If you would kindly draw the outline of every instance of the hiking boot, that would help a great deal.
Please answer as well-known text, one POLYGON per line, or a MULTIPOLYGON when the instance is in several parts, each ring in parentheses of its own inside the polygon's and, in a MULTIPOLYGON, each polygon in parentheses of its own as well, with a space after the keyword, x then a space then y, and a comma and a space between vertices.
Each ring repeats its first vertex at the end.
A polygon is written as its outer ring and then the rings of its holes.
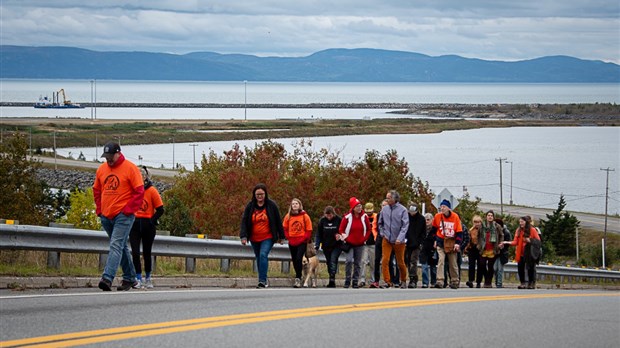
POLYGON ((528 283, 527 289, 536 289, 536 284, 535 282, 532 282, 528 283))
POLYGON ((525 283, 521 283, 518 287, 518 289, 525 289, 527 288, 527 284, 525 283))
POLYGON ((372 288, 379 288, 379 283, 377 282, 372 282, 369 287, 372 288))
POLYGON ((111 291, 111 285, 112 287, 111 281, 108 280, 102 277, 98 285, 99 288, 104 291, 111 291))
POLYGON ((296 288, 300 288, 301 286, 301 279, 299 278, 295 278, 294 282, 294 286, 292 287, 296 288))
POLYGON ((328 285, 325 287, 330 288, 334 288, 336 287, 335 282, 335 280, 334 279, 330 279, 328 285))
POLYGON ((490 284, 484 284, 484 288, 492 288, 492 285, 490 284))
POLYGON ((467 281, 466 284, 469 288, 473 288, 473 283, 471 281, 467 281))
POLYGON ((117 291, 127 291, 138 284, 138 281, 136 280, 132 281, 122 280, 121 285, 117 286, 117 291))
POLYGON ((357 282, 353 282, 352 284, 352 288, 354 289, 358 289, 359 287, 358 283, 357 282))

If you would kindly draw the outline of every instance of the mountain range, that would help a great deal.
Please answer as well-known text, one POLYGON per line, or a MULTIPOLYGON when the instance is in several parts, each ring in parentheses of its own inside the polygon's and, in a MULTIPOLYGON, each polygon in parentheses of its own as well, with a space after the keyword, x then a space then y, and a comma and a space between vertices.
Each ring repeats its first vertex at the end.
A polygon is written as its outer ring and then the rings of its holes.
POLYGON ((362 48, 356 49, 328 49, 303 57, 263 57, 239 54, 221 54, 213 52, 195 52, 181 55, 168 53, 95 51, 71 47, 35 47, 2 45, 0 49, 0 78, 49 79, 167 80, 214 81, 288 81, 311 82, 449 82, 498 83, 620 83, 620 65, 596 60, 585 60, 568 56, 548 56, 534 59, 510 62, 475 59, 451 55, 433 57, 419 53, 362 48))

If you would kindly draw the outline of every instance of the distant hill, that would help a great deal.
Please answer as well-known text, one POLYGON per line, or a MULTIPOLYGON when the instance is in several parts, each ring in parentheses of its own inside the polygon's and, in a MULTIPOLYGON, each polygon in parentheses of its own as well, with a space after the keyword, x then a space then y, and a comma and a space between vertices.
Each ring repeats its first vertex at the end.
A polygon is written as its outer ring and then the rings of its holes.
POLYGON ((0 78, 67 79, 154 80, 235 81, 247 80, 252 81, 350 82, 533 82, 562 83, 597 82, 620 83, 620 65, 600 61, 584 60, 567 56, 551 56, 514 62, 494 61, 465 58, 453 55, 433 57, 417 53, 372 49, 329 49, 304 57, 261 57, 237 54, 220 54, 212 52, 196 52, 182 55, 142 52, 103 52, 67 47, 29 47, 0 45, 0 78))

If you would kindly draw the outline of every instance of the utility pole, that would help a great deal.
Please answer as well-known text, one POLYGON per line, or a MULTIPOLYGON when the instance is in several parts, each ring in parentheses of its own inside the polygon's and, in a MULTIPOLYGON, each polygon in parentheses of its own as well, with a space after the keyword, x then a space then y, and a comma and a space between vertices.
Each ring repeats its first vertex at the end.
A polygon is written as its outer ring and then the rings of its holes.
POLYGON ((98 134, 99 133, 95 132, 95 161, 99 162, 98 151, 98 134))
POLYGON ((511 161, 507 161, 505 162, 510 164, 510 205, 513 205, 513 162, 511 161))
POLYGON ((56 139, 56 133, 54 130, 53 135, 53 142, 54 156, 55 172, 57 169, 57 162, 56 139))
POLYGON ((508 159, 506 158, 500 158, 502 157, 494 159, 497 161, 499 161, 500 169, 500 212, 502 216, 503 214, 503 189, 502 170, 502 163, 508 159))
POLYGON ((600 168, 600 170, 608 172, 606 174, 606 183, 605 206, 605 211, 604 230, 604 234, 602 242, 602 262, 603 268, 606 268, 605 257, 606 235, 607 231, 608 213, 608 202, 609 194, 608 196, 609 184, 609 175, 610 171, 615 171, 615 169, 610 169, 609 167, 605 169, 604 168, 600 168))
POLYGON ((188 145, 193 147, 193 158, 194 170, 196 167, 195 150, 196 146, 198 146, 198 144, 192 144, 188 145))

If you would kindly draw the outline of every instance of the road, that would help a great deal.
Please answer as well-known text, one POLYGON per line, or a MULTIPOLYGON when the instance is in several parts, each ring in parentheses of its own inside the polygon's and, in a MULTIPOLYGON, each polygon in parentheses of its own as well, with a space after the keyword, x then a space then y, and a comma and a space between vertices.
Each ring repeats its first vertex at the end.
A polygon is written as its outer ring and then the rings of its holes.
POLYGON ((97 289, 28 291, 21 293, 0 291, 0 347, 27 346, 50 342, 50 346, 80 346, 91 344, 102 347, 120 346, 179 347, 328 347, 335 346, 370 347, 383 346, 392 347, 435 346, 456 347, 616 347, 620 341, 619 292, 590 290, 586 291, 493 289, 348 289, 310 289, 271 288, 267 289, 193 289, 116 292, 103 293, 97 289))
MULTIPOLYGON (((87 168, 92 169, 96 169, 102 164, 96 162, 65 159, 61 159, 59 158, 55 159, 51 157, 39 156, 32 156, 32 158, 40 161, 47 164, 56 164, 60 166, 69 167, 87 168)), ((171 177, 179 176, 179 172, 174 170, 169 169, 165 169, 149 168, 149 172, 150 172, 152 176, 171 177)))
MULTIPOLYGON (((553 209, 534 208, 517 206, 504 205, 503 210, 505 214, 509 214, 518 217, 529 215, 536 220, 542 218, 546 219, 546 214, 553 214, 553 209)), ((571 214, 577 217, 580 222, 581 227, 595 230, 603 232, 605 223, 605 216, 578 212, 571 212, 571 214)), ((620 234, 620 218, 609 216, 607 224, 607 232, 616 234, 620 234)), ((484 211, 490 210, 491 209, 497 212, 500 212, 500 204, 480 203, 479 208, 484 211)))

